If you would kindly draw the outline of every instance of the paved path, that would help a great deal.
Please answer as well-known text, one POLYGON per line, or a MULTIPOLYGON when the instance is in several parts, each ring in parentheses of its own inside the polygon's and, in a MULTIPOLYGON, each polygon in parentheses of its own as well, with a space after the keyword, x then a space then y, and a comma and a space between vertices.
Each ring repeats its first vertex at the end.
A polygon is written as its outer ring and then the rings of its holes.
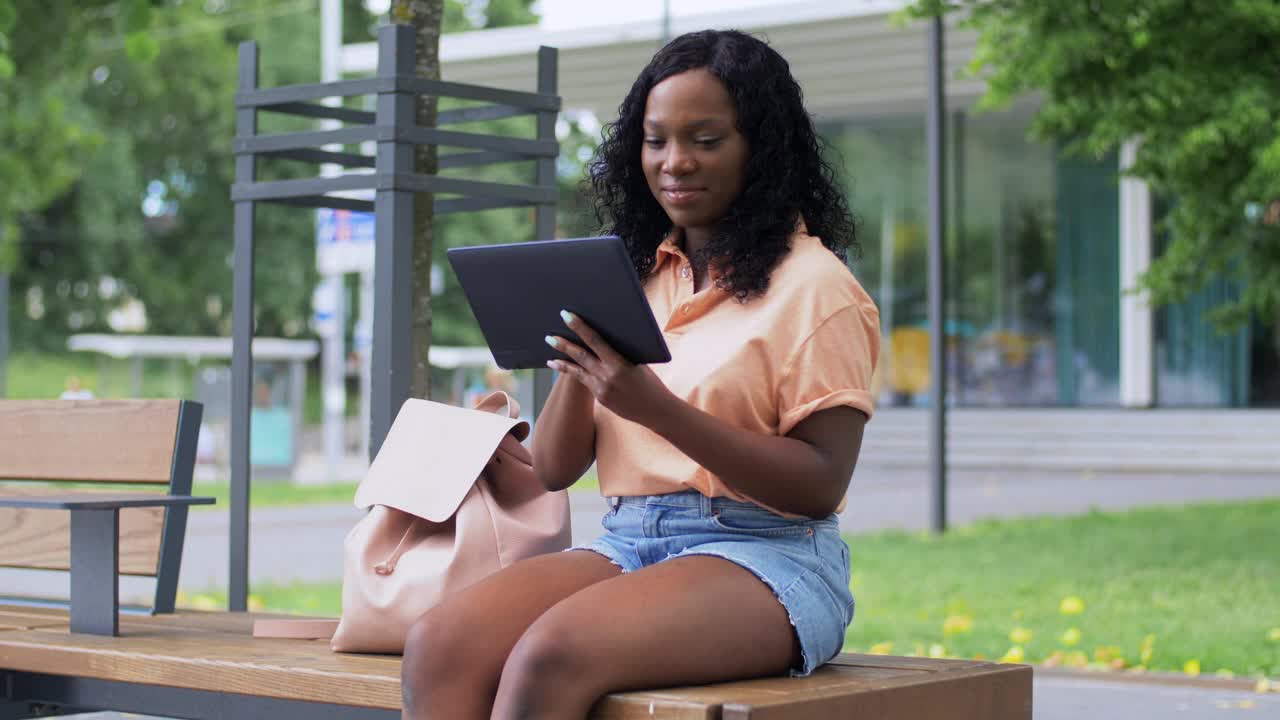
POLYGON ((1173 686, 1100 680, 1037 676, 1034 685, 1034 720, 1215 720, 1224 718, 1270 720, 1280 718, 1280 694, 1181 686, 1173 686))

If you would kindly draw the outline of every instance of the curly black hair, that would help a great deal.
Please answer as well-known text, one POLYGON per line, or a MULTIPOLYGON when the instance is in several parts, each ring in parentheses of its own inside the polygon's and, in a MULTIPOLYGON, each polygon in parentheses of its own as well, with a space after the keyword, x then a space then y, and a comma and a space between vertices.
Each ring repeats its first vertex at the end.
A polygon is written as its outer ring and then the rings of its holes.
POLYGON ((643 70, 620 105, 617 120, 606 126, 603 140, 587 169, 597 219, 608 233, 623 237, 639 277, 646 278, 653 268, 657 248, 673 224, 650 191, 640 161, 643 138, 643 118, 650 89, 670 76, 704 67, 724 85, 736 106, 738 129, 747 139, 749 152, 742 189, 716 227, 705 254, 722 273, 717 284, 743 302, 766 291, 772 270, 789 249, 789 240, 798 218, 803 218, 810 234, 820 238, 824 245, 844 261, 850 248, 858 250, 854 220, 832 166, 823 156, 824 144, 803 104, 802 92, 785 59, 761 40, 742 32, 708 30, 681 35, 660 50, 643 70))

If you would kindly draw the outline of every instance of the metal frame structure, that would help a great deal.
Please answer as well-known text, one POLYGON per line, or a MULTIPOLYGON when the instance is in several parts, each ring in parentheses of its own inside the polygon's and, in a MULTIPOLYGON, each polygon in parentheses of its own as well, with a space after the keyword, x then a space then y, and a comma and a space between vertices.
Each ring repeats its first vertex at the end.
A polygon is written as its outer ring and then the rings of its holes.
MULTIPOLYGON (((301 207, 375 212, 375 276, 370 438, 370 453, 375 454, 409 392, 412 360, 411 330, 413 207, 418 192, 459 196, 433 199, 436 214, 534 206, 537 240, 554 237, 556 200, 555 163, 559 148, 553 131, 561 102, 556 93, 557 50, 543 46, 538 53, 537 92, 523 92, 420 78, 414 75, 415 51, 412 27, 386 24, 378 32, 378 71, 370 78, 264 89, 258 86, 258 47, 251 41, 240 46, 236 139, 236 179, 230 194, 235 206, 234 231, 229 610, 247 610, 248 578, 249 423, 252 383, 254 224, 256 203, 271 202, 301 207), (438 113, 439 126, 535 114, 537 118, 536 138, 496 136, 416 126, 415 99, 420 94, 486 103, 438 113), (471 167, 531 160, 537 162, 533 185, 487 182, 414 172, 416 145, 454 146, 465 151, 440 156, 440 169, 471 167), (298 180, 262 181, 257 179, 258 158, 277 158, 374 170, 298 180), (259 135, 258 112, 342 121, 350 126, 329 130, 259 135), (323 98, 373 95, 377 99, 374 112, 322 105, 323 98), (375 156, 321 149, 329 145, 353 145, 376 142, 375 156), (350 197, 351 191, 374 191, 374 200, 350 197)), ((535 411, 550 390, 550 371, 535 373, 535 411)))
POLYGON ((929 449, 932 496, 931 501, 931 526, 936 533, 947 530, 946 406, 947 384, 945 321, 945 169, 946 139, 945 131, 946 103, 944 67, 945 27, 943 17, 936 16, 931 19, 927 38, 928 62, 928 104, 926 122, 928 168, 928 321, 931 340, 929 361, 932 384, 930 395, 929 449))

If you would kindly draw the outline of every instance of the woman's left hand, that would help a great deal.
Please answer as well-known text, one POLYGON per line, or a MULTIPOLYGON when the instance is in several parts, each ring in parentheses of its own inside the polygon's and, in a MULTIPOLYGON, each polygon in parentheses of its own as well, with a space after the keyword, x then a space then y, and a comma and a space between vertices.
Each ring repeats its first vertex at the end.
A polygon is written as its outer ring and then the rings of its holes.
POLYGON ((647 367, 632 364, 611 347, 599 334, 580 318, 572 313, 561 312, 566 324, 588 347, 583 348, 565 338, 548 336, 547 341, 552 347, 568 356, 573 361, 553 360, 547 363, 553 370, 572 376, 589 390, 600 404, 619 416, 650 428, 655 427, 666 415, 665 404, 676 399, 652 370, 647 367))

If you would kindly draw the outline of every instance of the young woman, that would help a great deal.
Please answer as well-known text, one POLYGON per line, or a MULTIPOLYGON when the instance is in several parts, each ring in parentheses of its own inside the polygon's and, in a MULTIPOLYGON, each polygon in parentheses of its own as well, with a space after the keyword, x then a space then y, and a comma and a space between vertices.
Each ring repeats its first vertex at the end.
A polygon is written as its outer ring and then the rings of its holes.
POLYGON ((408 637, 403 668, 405 718, 582 718, 599 698, 612 691, 714 682, 778 674, 806 675, 839 652, 853 613, 848 553, 833 513, 841 509, 873 403, 869 389, 878 351, 878 311, 845 264, 846 249, 855 244, 853 222, 786 61, 761 41, 742 33, 706 31, 678 37, 654 56, 626 96, 589 172, 606 227, 624 239, 674 359, 656 367, 630 365, 577 317, 565 314, 566 324, 586 345, 547 338, 570 359, 549 363, 560 375, 534 431, 534 466, 541 481, 552 491, 569 487, 595 462, 603 494, 612 499, 602 538, 585 546, 515 564, 437 606, 416 622, 408 637))

